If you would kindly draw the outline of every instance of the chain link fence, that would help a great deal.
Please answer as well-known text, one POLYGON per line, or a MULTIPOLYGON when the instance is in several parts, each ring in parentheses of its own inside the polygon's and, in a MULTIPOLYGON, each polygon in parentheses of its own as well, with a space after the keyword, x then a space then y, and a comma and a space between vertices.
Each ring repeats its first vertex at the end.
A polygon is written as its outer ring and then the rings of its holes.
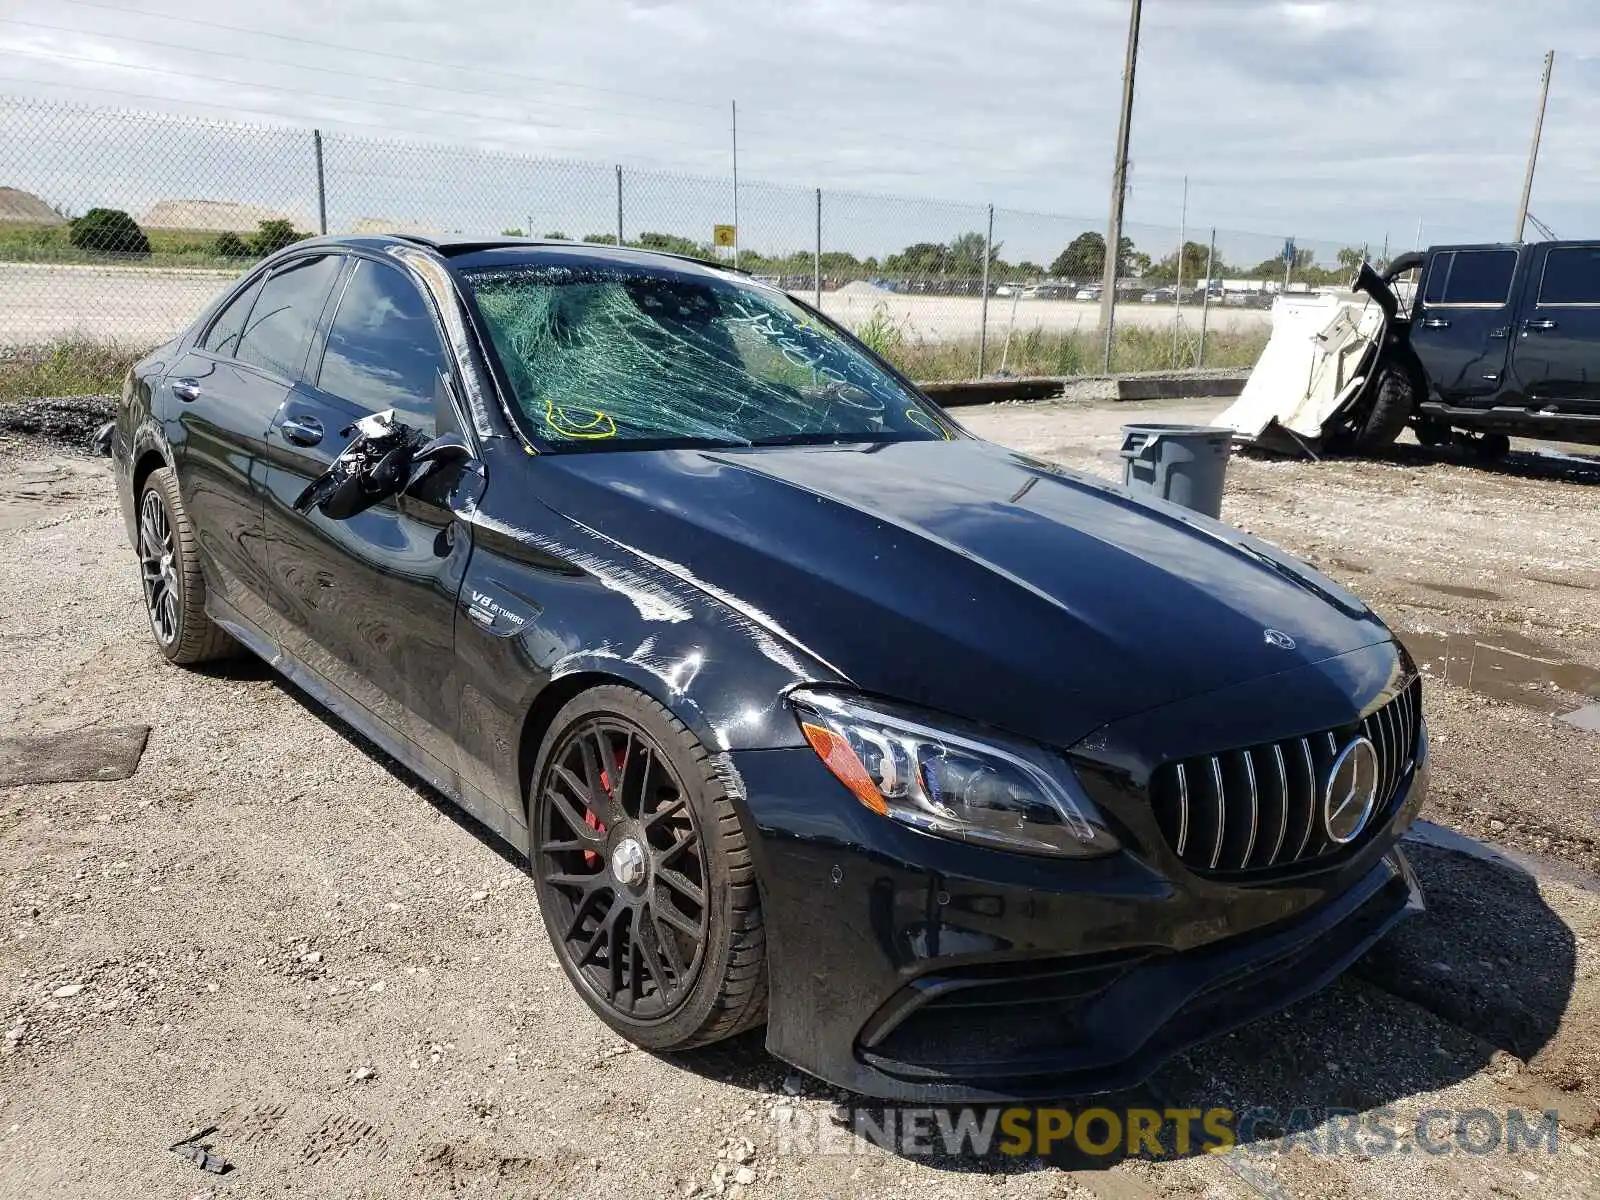
MULTIPOLYGON (((662 249, 737 265, 811 301, 920 378, 959 378, 991 373, 1064 375, 1100 368, 1099 304, 1104 220, 912 198, 721 179, 416 143, 0 96, 0 347, 8 352, 78 342, 142 350, 171 336, 256 259, 310 233, 522 234, 662 249)), ((1367 246, 1297 242, 1292 266, 1285 258, 1285 237, 1187 226, 1130 226, 1121 257, 1115 366, 1124 369, 1248 364, 1265 341, 1271 296, 1283 287, 1339 286, 1367 246)))

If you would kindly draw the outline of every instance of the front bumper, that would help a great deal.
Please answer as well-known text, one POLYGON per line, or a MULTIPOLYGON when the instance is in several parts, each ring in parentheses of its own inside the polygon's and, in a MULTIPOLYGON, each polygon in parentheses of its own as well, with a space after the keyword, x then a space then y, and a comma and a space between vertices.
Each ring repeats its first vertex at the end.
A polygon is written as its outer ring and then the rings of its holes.
POLYGON ((777 1056, 842 1088, 889 1100, 959 1104, 1088 1095, 1132 1086, 1186 1047, 1284 1007, 1330 983, 1396 923, 1423 906, 1419 887, 1396 842, 1415 817, 1427 790, 1425 745, 1379 827, 1345 857, 1265 882, 1203 880, 1145 840, 1112 857, 1077 862, 1005 853, 931 837, 882 819, 855 801, 808 748, 734 753, 763 887, 770 983, 767 1047, 777 1056))

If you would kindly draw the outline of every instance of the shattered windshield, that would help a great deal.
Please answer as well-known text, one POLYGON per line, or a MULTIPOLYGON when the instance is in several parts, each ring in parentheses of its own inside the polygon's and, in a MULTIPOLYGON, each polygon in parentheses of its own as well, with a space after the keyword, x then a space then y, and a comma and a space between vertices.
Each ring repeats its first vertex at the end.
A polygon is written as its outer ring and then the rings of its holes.
POLYGON ((617 449, 642 446, 779 444, 940 439, 948 436, 943 425, 917 397, 853 344, 778 291, 723 279, 620 268, 526 265, 464 271, 530 436, 557 449, 617 449))

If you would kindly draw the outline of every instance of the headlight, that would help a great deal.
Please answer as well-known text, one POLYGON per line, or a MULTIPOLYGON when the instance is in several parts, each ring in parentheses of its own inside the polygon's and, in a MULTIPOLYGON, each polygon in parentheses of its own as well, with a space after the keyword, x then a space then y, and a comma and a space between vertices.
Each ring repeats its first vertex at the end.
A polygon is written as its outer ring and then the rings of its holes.
POLYGON ((1002 737, 955 721, 852 696, 799 689, 790 698, 807 741, 831 771, 868 809, 931 834, 1025 853, 1089 858, 1114 852, 1119 844, 1106 830, 1064 761, 1040 747, 1002 737))

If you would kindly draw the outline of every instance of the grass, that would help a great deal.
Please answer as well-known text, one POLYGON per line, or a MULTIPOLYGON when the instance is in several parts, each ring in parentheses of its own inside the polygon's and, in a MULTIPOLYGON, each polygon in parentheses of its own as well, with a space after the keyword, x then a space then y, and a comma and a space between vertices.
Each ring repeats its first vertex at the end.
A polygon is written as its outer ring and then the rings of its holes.
POLYGON ((125 372, 148 350, 85 340, 63 340, 52 343, 0 349, 0 405, 31 398, 113 394, 121 393, 125 372))
MULTIPOLYGON (((1006 373, 1013 376, 1073 376, 1102 374, 1103 342, 1094 332, 1048 332, 1035 329, 1013 337, 1008 350, 1003 338, 991 338, 985 369, 992 374, 1000 369, 1003 352, 1006 373)), ((926 381, 951 381, 977 378, 978 338, 949 342, 927 342, 909 339, 898 334, 875 348, 911 378, 926 381)), ((1185 332, 1175 357, 1172 330, 1135 328, 1117 331, 1112 360, 1112 373, 1193 369, 1199 332, 1185 332)), ((1207 368, 1248 368, 1257 362, 1268 340, 1269 330, 1254 332, 1207 332, 1204 363, 1207 368)))
POLYGON ((106 254, 83 250, 70 245, 68 225, 49 226, 16 222, 0 222, 0 261, 30 263, 101 264, 112 263, 137 267, 174 267, 207 268, 240 272, 257 259, 222 256, 213 251, 218 234, 213 231, 144 229, 152 248, 149 255, 106 254))

